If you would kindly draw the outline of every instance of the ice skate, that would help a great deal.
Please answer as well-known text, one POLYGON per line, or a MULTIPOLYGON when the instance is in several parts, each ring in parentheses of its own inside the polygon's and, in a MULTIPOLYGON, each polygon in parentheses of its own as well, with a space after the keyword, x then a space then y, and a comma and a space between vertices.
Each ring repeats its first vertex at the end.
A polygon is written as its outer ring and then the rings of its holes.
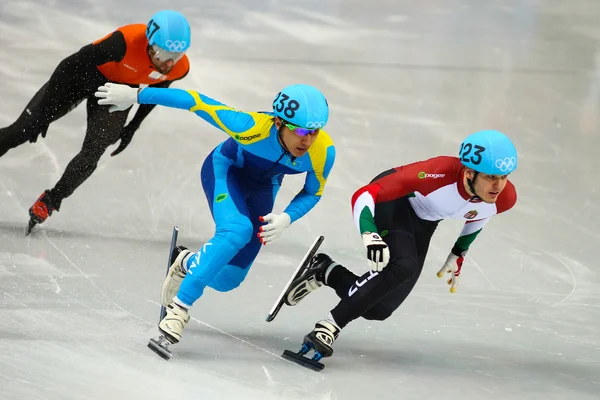
POLYGON ((160 356, 166 360, 169 360, 173 355, 170 349, 170 345, 178 343, 180 341, 183 330, 189 321, 190 317, 186 309, 173 302, 166 306, 166 315, 160 322, 158 328, 161 335, 155 339, 150 339, 148 346, 151 349, 160 356))
POLYGON ((292 306, 296 305, 305 297, 309 294, 325 284, 325 278, 327 270, 334 264, 333 260, 327 255, 323 253, 319 253, 312 258, 308 267, 303 275, 293 281, 289 289, 284 298, 285 304, 292 306))
MULTIPOLYGON (((299 284, 294 286, 293 283, 300 277, 305 276, 305 273, 308 269, 318 249, 324 240, 324 236, 317 237, 311 246, 290 278, 278 297, 266 318, 266 322, 272 322, 278 314, 282 307, 286 302, 286 296, 293 286, 294 287, 299 286, 299 284)), ((300 288, 295 291, 300 292, 300 288)), ((308 292, 302 296, 303 298, 308 292)))
POLYGON ((316 371, 321 371, 325 366, 318 361, 325 357, 330 357, 333 353, 332 345, 339 335, 340 331, 334 324, 326 320, 322 320, 317 323, 312 331, 304 337, 304 341, 300 350, 295 353, 286 349, 282 355, 283 358, 296 363, 300 365, 316 371), (311 359, 305 356, 311 350, 315 351, 311 359))
POLYGON ((184 266, 188 256, 189 256, 193 253, 183 246, 178 246, 172 250, 171 257, 171 264, 166 277, 162 286, 161 298, 161 302, 164 307, 167 307, 173 300, 178 291, 181 284, 186 274, 186 270, 184 266))
POLYGON ((51 216, 53 211, 58 211, 58 207, 55 206, 50 196, 49 190, 45 190, 40 196, 32 206, 29 210, 30 220, 26 232, 27 236, 29 234, 35 225, 42 223, 50 216, 51 216))
POLYGON ((173 302, 166 306, 166 316, 159 324, 159 332, 166 337, 173 345, 180 341, 183 330, 189 321, 190 317, 186 309, 173 302))

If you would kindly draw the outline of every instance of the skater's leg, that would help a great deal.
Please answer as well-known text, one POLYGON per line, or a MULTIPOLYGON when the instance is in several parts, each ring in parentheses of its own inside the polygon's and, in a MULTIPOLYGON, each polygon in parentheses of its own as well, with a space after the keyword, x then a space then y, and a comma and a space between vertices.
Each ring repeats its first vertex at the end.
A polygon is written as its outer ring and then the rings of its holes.
POLYGON ((32 142, 36 142, 39 135, 45 136, 50 124, 65 115, 79 104, 82 100, 83 93, 68 93, 68 95, 53 95, 48 93, 48 83, 45 83, 34 95, 15 122, 8 126, 0 129, 0 157, 4 155, 9 149, 15 148, 28 141, 32 142))
POLYGON ((53 189, 50 190, 50 194, 55 203, 57 209, 61 206, 62 200, 68 197, 84 182, 90 177, 95 170, 100 159, 108 147, 116 143, 125 124, 128 114, 128 110, 110 113, 107 107, 98 105, 91 97, 87 102, 87 132, 80 151, 68 164, 62 176, 53 189))
POLYGON ((197 253, 190 255, 186 266, 187 272, 175 299, 184 307, 191 307, 196 300, 202 295, 205 287, 213 280, 238 252, 251 241, 254 228, 250 220, 244 192, 236 168, 231 165, 231 161, 216 150, 205 160, 202 168, 201 175, 203 186, 216 226, 215 234, 197 253))
POLYGON ((108 113, 108 108, 97 105, 95 101, 88 99, 87 108, 87 131, 81 150, 67 166, 65 171, 60 179, 53 189, 45 190, 29 210, 31 220, 30 228, 36 223, 42 223, 55 211, 59 211, 63 199, 71 195, 94 171, 101 156, 107 148, 118 140, 122 128, 127 118, 127 111, 108 113))
POLYGON ((378 229, 389 231, 384 239, 390 250, 390 263, 380 272, 370 271, 359 277, 340 265, 332 269, 327 280, 327 285, 335 289, 341 300, 325 320, 320 321, 312 332, 305 337, 305 342, 316 349, 326 357, 333 352, 331 345, 341 330, 351 321, 362 316, 369 319, 385 319, 402 303, 414 286, 421 272, 429 243, 437 224, 433 222, 422 221, 415 214, 407 199, 400 199, 394 202, 386 203, 377 206, 375 212, 378 229))
POLYGON ((385 230, 389 233, 383 238, 390 250, 390 263, 380 272, 369 271, 356 280, 353 274, 343 268, 334 268, 330 275, 328 285, 334 288, 341 299, 340 303, 332 310, 331 314, 341 329, 351 321, 361 316, 367 319, 385 319, 402 303, 412 290, 420 275, 431 238, 438 223, 421 220, 417 217, 407 198, 403 198, 389 203, 384 203, 376 207, 375 213, 377 226, 381 231, 385 230))
POLYGON ((262 224, 258 218, 272 212, 273 207, 278 188, 279 186, 250 184, 246 184, 246 203, 248 207, 248 215, 253 226, 251 239, 231 260, 212 281, 208 286, 216 290, 222 292, 233 290, 242 283, 260 250, 262 245, 257 235, 260 227, 262 224))

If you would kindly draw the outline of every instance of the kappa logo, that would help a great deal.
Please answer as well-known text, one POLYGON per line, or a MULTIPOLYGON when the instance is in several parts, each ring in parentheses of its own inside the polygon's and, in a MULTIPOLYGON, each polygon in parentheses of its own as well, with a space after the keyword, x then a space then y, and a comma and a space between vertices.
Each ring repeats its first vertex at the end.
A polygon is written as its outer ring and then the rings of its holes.
POLYGON ((247 136, 235 135, 236 140, 241 141, 250 141, 257 138, 261 137, 261 135, 260 133, 249 136, 247 136))
POLYGON ((359 288, 365 285, 368 281, 372 279, 379 274, 378 272, 374 271, 370 271, 369 275, 362 280, 357 280, 350 288, 348 292, 348 297, 350 297, 355 293, 357 292, 359 288))
POLYGON ((472 219, 474 218, 478 215, 478 211, 476 210, 471 210, 464 214, 464 218, 467 219, 472 219))
POLYGON ((206 253, 207 247, 214 245, 210 242, 206 242, 200 251, 192 256, 191 263, 189 267, 187 272, 191 275, 193 275, 193 273, 192 269, 196 267, 200 264, 201 253, 203 252, 206 253))
POLYGON ((443 178, 445 177, 445 174, 432 174, 424 172, 419 172, 418 174, 418 178, 421 179, 430 178, 434 179, 443 178))

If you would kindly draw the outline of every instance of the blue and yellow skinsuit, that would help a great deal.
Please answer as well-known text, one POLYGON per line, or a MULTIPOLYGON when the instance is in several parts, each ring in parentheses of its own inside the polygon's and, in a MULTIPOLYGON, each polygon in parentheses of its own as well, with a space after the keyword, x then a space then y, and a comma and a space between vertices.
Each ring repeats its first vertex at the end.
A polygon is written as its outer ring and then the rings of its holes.
POLYGON ((204 161, 201 171, 201 180, 216 226, 215 235, 195 254, 188 259, 188 271, 177 295, 180 300, 190 306, 201 296, 206 286, 222 292, 232 290, 241 284, 260 250, 261 242, 257 235, 261 223, 258 218, 271 212, 284 175, 306 173, 305 185, 284 211, 291 217, 292 223, 310 211, 320 199, 335 159, 335 147, 328 134, 321 130, 307 153, 297 159, 282 147, 272 113, 239 111, 194 91, 175 89, 145 88, 138 94, 138 104, 153 104, 189 110, 230 136, 227 140, 217 146, 204 161))

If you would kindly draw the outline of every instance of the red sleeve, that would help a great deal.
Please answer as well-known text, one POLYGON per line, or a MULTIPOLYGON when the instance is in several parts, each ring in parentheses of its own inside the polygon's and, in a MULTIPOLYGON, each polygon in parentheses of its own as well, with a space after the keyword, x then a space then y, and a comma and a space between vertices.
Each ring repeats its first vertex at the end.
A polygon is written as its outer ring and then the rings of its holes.
POLYGON ((516 190, 513 184, 508 180, 504 189, 501 193, 497 201, 496 202, 497 214, 504 212, 512 208, 516 204, 517 198, 516 190))
POLYGON ((462 165, 457 157, 441 156, 401 166, 390 170, 382 174, 369 184, 361 188, 353 195, 352 201, 353 205, 357 197, 366 191, 370 193, 376 203, 389 201, 406 196, 414 192, 418 192, 425 196, 439 188, 457 182, 460 178, 461 169, 462 165))

